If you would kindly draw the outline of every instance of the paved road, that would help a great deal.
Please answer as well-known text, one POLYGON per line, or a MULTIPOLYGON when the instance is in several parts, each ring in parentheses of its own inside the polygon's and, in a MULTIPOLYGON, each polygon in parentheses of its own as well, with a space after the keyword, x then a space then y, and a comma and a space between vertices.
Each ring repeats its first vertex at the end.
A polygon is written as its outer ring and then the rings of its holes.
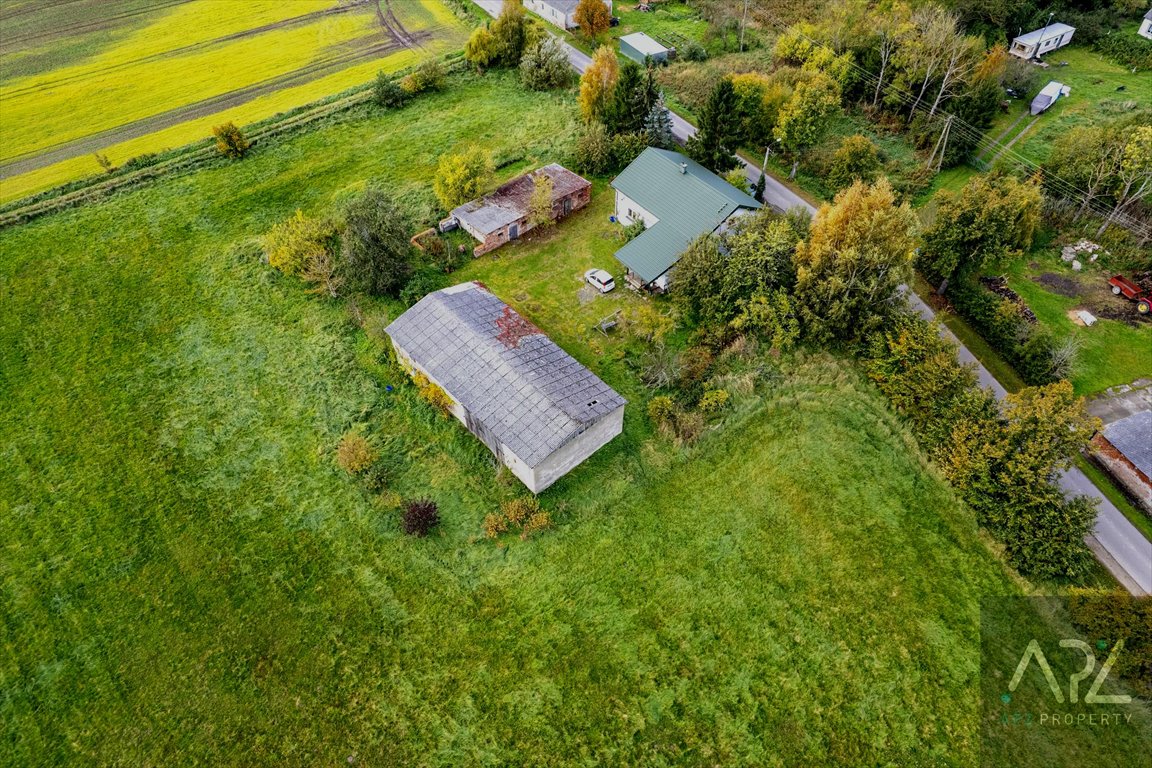
MULTIPOLYGON (((785 211, 798 206, 815 214, 815 208, 770 174, 765 176, 766 187, 764 194, 764 201, 780 211, 785 211)), ((673 134, 678 141, 683 143, 696 133, 696 128, 677 114, 671 113, 673 134)), ((590 57, 562 40, 569 60, 576 71, 582 74, 591 62, 590 57)), ((497 17, 501 10, 503 0, 472 0, 490 16, 497 17)), ((760 176, 760 167, 741 158, 741 162, 751 183, 755 184, 760 176)))
MULTIPOLYGON (((1100 560, 1127 589, 1135 594, 1152 594, 1152 545, 1096 487, 1080 469, 1073 467, 1059 478, 1058 483, 1067 495, 1086 495, 1098 501, 1098 516, 1089 544, 1100 560)), ((765 202, 782 211, 798 206, 814 214, 816 209, 770 174, 766 176, 765 202)), ((956 344, 961 362, 974 364, 980 384, 992 390, 997 399, 1002 400, 1008 392, 967 348, 942 324, 939 332, 956 344)), ((588 56, 565 42, 561 41, 575 70, 583 74, 591 60, 588 56)), ((679 141, 683 142, 696 133, 695 127, 673 112, 673 133, 679 141)), ((934 311, 912 291, 908 291, 910 303, 919 314, 927 319, 935 318, 934 311)), ((472 0, 494 18, 499 15, 503 0, 472 0)), ((754 183, 760 178, 760 167, 741 159, 748 177, 754 183)))
MULTIPOLYGON (((1152 594, 1152 544, 1142 534, 1091 481, 1079 468, 1074 466, 1058 477, 1058 484, 1067 496, 1082 495, 1098 500, 1098 513, 1094 529, 1088 543, 1103 565, 1133 594, 1152 594)), ((957 343, 960 361, 974 364, 981 385, 992 390, 999 401, 1006 397, 1007 391, 959 340, 941 324, 941 335, 957 343)), ((908 291, 910 303, 919 314, 927 319, 934 318, 934 312, 914 292, 908 291)))

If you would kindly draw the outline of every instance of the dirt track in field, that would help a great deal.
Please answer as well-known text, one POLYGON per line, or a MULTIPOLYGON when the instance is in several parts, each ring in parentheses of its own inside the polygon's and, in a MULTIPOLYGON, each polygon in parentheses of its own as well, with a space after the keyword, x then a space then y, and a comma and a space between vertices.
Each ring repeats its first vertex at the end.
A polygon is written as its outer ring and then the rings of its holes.
MULTIPOLYGON (((382 32, 352 42, 353 49, 264 81, 128 123, 16 157, 0 163, 0 180, 16 176, 74 158, 97 153, 110 146, 241 105, 259 97, 286 88, 302 85, 363 62, 385 57, 405 48, 417 48, 432 36, 431 32, 409 33, 395 17, 389 0, 380 0, 387 5, 386 13, 375 0, 360 0, 354 3, 252 29, 212 41, 187 47, 195 49, 299 23, 310 16, 313 22, 318 15, 362 9, 368 5, 373 6, 382 32)), ((159 57, 173 55, 177 50, 155 55, 159 57)))
POLYGON ((102 77, 110 73, 138 65, 208 49, 218 45, 229 43, 265 33, 313 23, 325 17, 359 10, 370 4, 375 4, 370 0, 356 0, 356 2, 306 14, 234 33, 211 40, 204 41, 118 63, 99 70, 57 79, 42 79, 25 88, 6 91, 4 97, 9 98, 31 92, 102 77))

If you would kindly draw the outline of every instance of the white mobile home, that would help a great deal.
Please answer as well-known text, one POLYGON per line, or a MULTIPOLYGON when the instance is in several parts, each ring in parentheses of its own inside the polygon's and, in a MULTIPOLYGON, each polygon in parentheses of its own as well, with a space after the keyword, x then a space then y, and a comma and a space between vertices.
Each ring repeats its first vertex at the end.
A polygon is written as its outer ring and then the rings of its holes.
POLYGON ((1055 23, 1020 36, 1014 39, 1009 49, 1009 53, 1023 59, 1039 59, 1042 55, 1071 43, 1075 28, 1061 23, 1055 23))

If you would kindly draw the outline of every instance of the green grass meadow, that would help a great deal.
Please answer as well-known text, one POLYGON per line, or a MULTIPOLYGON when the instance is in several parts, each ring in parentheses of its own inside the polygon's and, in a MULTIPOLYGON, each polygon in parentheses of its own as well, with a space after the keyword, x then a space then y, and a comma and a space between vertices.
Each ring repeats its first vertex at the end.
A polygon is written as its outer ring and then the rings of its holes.
MULTIPOLYGON (((0 233, 0 765, 380 765, 384 766, 977 765, 981 755, 980 599, 1030 589, 1006 573, 973 522, 877 392, 843 359, 805 352, 770 364, 719 425, 692 449, 678 448, 650 428, 630 335, 603 336, 590 328, 598 318, 640 301, 623 291, 580 305, 578 277, 590 265, 615 268, 610 191, 597 179, 593 204, 559 226, 468 264, 457 277, 483 281, 631 400, 623 435, 540 497, 557 526, 531 541, 483 539, 480 521, 521 489, 459 425, 431 410, 387 360, 377 327, 402 308, 392 302, 363 302, 367 333, 354 322, 347 302, 318 299, 261 264, 253 239, 298 208, 320 214, 369 182, 383 184, 423 219, 435 214, 429 185, 438 154, 477 142, 514 167, 558 160, 577 119, 572 98, 524 92, 512 77, 452 77, 450 89, 392 113, 365 111, 219 165, 0 233), (386 461, 391 493, 436 499, 444 522, 428 540, 403 536, 394 508, 340 471, 332 458, 336 442, 350 428, 370 434, 386 461)), ((1099 732, 1096 739, 1031 730, 989 752, 997 764, 1048 766, 1145 754, 1149 743, 1129 730, 1099 732)))

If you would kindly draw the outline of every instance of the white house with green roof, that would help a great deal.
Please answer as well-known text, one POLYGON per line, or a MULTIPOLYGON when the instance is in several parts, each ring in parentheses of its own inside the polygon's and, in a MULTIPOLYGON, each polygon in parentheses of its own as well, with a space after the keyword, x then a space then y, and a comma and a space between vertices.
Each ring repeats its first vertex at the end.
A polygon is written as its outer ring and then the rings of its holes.
POLYGON ((632 287, 663 291, 668 288, 673 268, 690 243, 702 234, 723 232, 733 219, 762 207, 759 202, 694 161, 676 152, 649 147, 613 180, 616 218, 625 226, 643 220, 646 230, 615 253, 615 257, 626 267, 626 280, 632 287))

